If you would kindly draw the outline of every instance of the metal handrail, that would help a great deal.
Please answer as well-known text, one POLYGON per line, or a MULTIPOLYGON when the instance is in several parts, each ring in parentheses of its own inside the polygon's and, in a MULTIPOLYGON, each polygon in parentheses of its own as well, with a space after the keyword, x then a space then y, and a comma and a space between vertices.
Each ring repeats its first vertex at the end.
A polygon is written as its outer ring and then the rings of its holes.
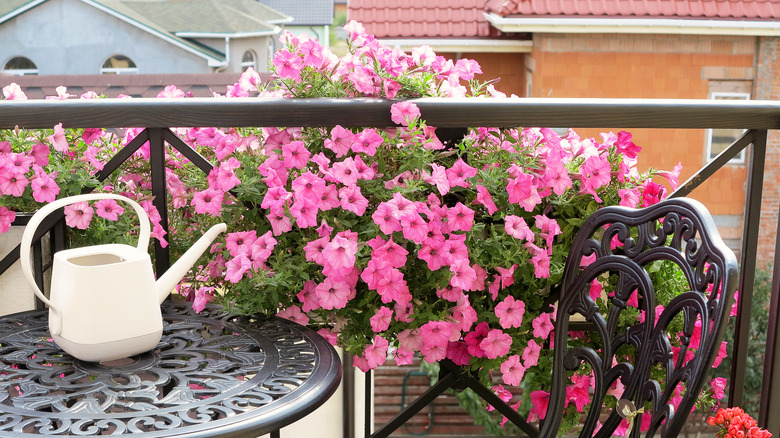
MULTIPOLYGON (((355 98, 282 99, 278 98, 189 98, 167 99, 142 98, 138 99, 103 99, 0 101, 0 128, 49 128, 61 122, 65 128, 105 127, 176 127, 221 126, 239 127, 254 126, 331 126, 337 124, 347 127, 392 126, 389 109, 393 101, 383 99, 355 98)), ((780 101, 740 101, 685 99, 545 99, 533 98, 481 99, 421 98, 414 100, 429 126, 446 127, 480 126, 503 127, 526 126, 550 126, 552 121, 557 127, 670 128, 692 129, 707 128, 780 129, 780 101)))
MULTIPOLYGON (((689 129, 726 128, 751 129, 745 135, 683 185, 673 196, 689 192, 709 177, 739 151, 751 146, 742 257, 740 289, 742 293, 737 326, 730 398, 730 404, 741 404, 754 269, 756 262, 756 247, 767 130, 780 128, 780 101, 733 101, 666 99, 552 99, 546 98, 464 99, 422 98, 414 100, 428 125, 440 128, 537 126, 585 128, 614 128, 689 129)), ((391 100, 364 98, 336 99, 225 98, 184 98, 180 99, 105 99, 0 101, 0 129, 25 128, 30 129, 49 128, 61 122, 65 128, 101 127, 106 128, 139 127, 149 128, 151 143, 161 144, 173 141, 166 136, 169 128, 207 126, 240 127, 281 126, 326 127, 338 124, 347 127, 395 127, 390 118, 391 100)), ((774 360, 774 355, 779 353, 777 315, 780 311, 780 275, 774 275, 767 346, 766 374, 759 422, 763 425, 773 424, 767 413, 780 409, 780 396, 771 397, 773 387, 780 393, 780 360, 774 360)))

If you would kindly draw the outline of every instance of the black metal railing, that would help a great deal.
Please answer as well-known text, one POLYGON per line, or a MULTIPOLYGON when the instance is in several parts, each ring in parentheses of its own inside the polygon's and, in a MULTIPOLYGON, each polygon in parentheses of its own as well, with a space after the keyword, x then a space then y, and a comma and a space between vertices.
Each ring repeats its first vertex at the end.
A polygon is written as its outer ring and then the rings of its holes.
MULTIPOLYGON (((660 100, 611 99, 451 99, 426 98, 415 101, 428 125, 443 128, 460 128, 470 126, 506 127, 533 126, 588 128, 615 128, 686 129, 729 128, 747 129, 744 135, 682 185, 672 196, 687 195, 743 150, 750 149, 749 175, 745 203, 741 255, 740 299, 733 350, 729 403, 736 406, 742 402, 758 237, 768 130, 780 129, 780 103, 765 101, 660 100)), ((0 101, 0 129, 11 129, 17 126, 28 129, 49 128, 61 122, 65 128, 101 128, 146 127, 144 136, 131 144, 138 146, 150 140, 153 188, 160 197, 155 204, 161 212, 166 230, 163 149, 166 143, 181 151, 180 141, 169 128, 214 126, 231 127, 293 126, 328 127, 338 124, 347 127, 383 127, 394 126, 390 119, 391 101, 376 99, 271 99, 246 98, 214 99, 192 98, 188 99, 127 99, 12 101, 0 101)), ((776 250, 759 423, 780 435, 780 418, 768 414, 780 410, 780 353, 777 316, 780 311, 780 255, 776 250)), ((129 146, 111 160, 102 174, 106 176, 133 152, 129 146)), ((345 437, 354 437, 353 411, 345 404, 345 437)), ((167 251, 158 247, 158 275, 168 267, 167 251)), ((201 159, 189 157, 200 168, 207 172, 211 164, 201 159)), ((351 393, 344 400, 353 400, 355 395, 351 393)), ((353 381, 347 372, 346 382, 353 381)))

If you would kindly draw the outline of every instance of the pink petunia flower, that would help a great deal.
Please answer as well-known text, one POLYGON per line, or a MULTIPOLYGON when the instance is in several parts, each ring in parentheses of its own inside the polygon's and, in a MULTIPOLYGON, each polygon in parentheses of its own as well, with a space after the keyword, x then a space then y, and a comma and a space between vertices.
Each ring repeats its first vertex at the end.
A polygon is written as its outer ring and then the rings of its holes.
POLYGON ((283 79, 300 79, 301 71, 303 67, 303 61, 300 56, 285 49, 276 52, 273 59, 273 63, 276 74, 283 79))
POLYGON ((324 140, 324 146, 336 153, 336 157, 340 157, 346 155, 351 149, 355 135, 353 132, 337 124, 331 131, 331 137, 324 140))
POLYGON ((277 312, 276 316, 295 322, 302 325, 306 325, 309 321, 309 317, 301 311, 301 309, 297 306, 291 306, 278 312, 277 312))
POLYGON ((42 172, 37 177, 32 180, 31 185, 33 193, 33 197, 36 202, 53 202, 60 191, 60 189, 55 180, 50 176, 42 172))
POLYGON ((348 300, 351 290, 350 286, 343 280, 338 280, 331 277, 326 277, 324 281, 316 286, 315 292, 321 307, 327 310, 344 308, 348 300))
POLYGON ((591 156, 586 159, 581 168, 582 178, 582 185, 581 192, 593 195, 597 202, 601 203, 602 201, 595 190, 607 184, 611 179, 611 167, 609 162, 605 157, 597 156, 591 156))
POLYGON ((542 251, 532 257, 531 262, 533 263, 535 271, 535 276, 538 278, 549 278, 550 274, 549 270, 550 268, 550 256, 546 252, 542 251))
POLYGON ((659 171, 658 175, 666 178, 669 182, 670 186, 673 191, 677 189, 679 185, 679 179, 680 173, 682 169, 682 165, 680 161, 674 167, 672 171, 659 171))
POLYGON ((531 407, 528 418, 529 421, 534 421, 544 419, 546 415, 548 407, 550 395, 548 392, 541 390, 536 390, 531 392, 530 396, 531 398, 531 407))
POLYGON ((11 170, 0 168, 0 194, 8 195, 16 197, 20 197, 24 191, 29 182, 27 178, 21 173, 11 170))
POLYGON ((543 313, 535 318, 532 323, 533 329, 533 335, 538 338, 546 339, 549 334, 554 328, 551 318, 550 313, 543 313))
POLYGON ((95 208, 98 216, 109 220, 114 221, 118 220, 118 216, 124 212, 124 208, 120 206, 116 200, 112 199, 103 199, 95 202, 95 208))
POLYGON ((381 365, 385 362, 389 345, 388 341, 379 335, 375 335, 372 344, 367 346, 364 351, 363 356, 367 362, 368 368, 373 369, 381 365))
POLYGON ((502 380, 509 385, 516 386, 520 384, 526 369, 520 362, 519 355, 513 355, 501 364, 500 369, 502 373, 502 380))
POLYGON ((712 379, 710 386, 713 396, 717 400, 722 400, 725 395, 725 390, 727 382, 725 378, 720 377, 712 379))
POLYGON ((410 101, 395 102, 391 107, 391 119, 394 123, 405 126, 409 126, 415 122, 421 115, 420 111, 416 104, 410 101))
POLYGON ((534 242, 534 234, 523 218, 513 215, 507 215, 505 218, 505 230, 508 234, 517 239, 523 239, 529 242, 534 242))
POLYGON ((341 161, 333 163, 330 173, 334 181, 347 186, 356 184, 358 180, 359 176, 355 162, 351 157, 349 157, 341 161))
POLYGON ((574 384, 567 387, 566 392, 566 405, 573 402, 577 411, 582 413, 584 408, 590 401, 589 389, 591 385, 591 379, 589 375, 574 375, 571 379, 574 384))
POLYGON ((215 217, 220 216, 221 212, 224 193, 215 189, 209 188, 206 190, 194 193, 192 200, 192 204, 196 213, 201 214, 208 214, 215 217))
POLYGON ((436 163, 431 163, 432 170, 432 174, 423 180, 428 183, 436 186, 439 193, 442 196, 446 195, 450 190, 449 181, 446 175, 446 168, 436 163))
POLYGON ((369 156, 375 155, 377 147, 378 147, 383 143, 384 139, 372 128, 367 128, 353 137, 352 150, 356 153, 364 153, 369 156))
POLYGON ((15 83, 12 83, 2 89, 3 94, 6 100, 27 100, 27 96, 21 89, 19 85, 15 83))
POLYGON ((317 226, 317 213, 318 211, 316 203, 307 198, 297 199, 290 208, 291 215, 296 219, 296 225, 300 228, 305 228, 317 226))
POLYGON ((338 235, 326 245, 322 252, 323 260, 325 265, 329 265, 332 269, 339 270, 345 268, 350 268, 355 265, 357 249, 357 242, 338 235))
POLYGON ((454 342, 448 342, 446 353, 446 357, 452 361, 455 365, 463 366, 467 365, 470 359, 467 348, 465 342, 461 341, 454 342))
POLYGON ((225 245, 231 256, 235 257, 242 253, 249 254, 251 246, 257 239, 256 230, 249 230, 251 231, 227 233, 225 245))
POLYGON ((420 333, 422 340, 424 346, 432 346, 437 345, 446 348, 446 346, 449 341, 453 331, 451 323, 446 321, 429 321, 420 328, 420 333))
POLYGON ((507 329, 512 327, 519 328, 522 324, 522 319, 525 312, 525 303, 520 300, 516 300, 511 296, 507 296, 504 300, 497 305, 495 309, 495 314, 499 319, 499 323, 503 329, 507 329))
POLYGON ((322 195, 325 190, 326 182, 325 180, 307 171, 295 179, 292 183, 293 195, 296 200, 306 199, 316 206, 319 204, 322 195))
POLYGON ((66 153, 69 151, 70 147, 65 136, 65 133, 61 122, 60 124, 55 125, 53 129, 54 133, 50 136, 46 138, 54 147, 58 152, 66 153))
POLYGON ((497 211, 498 209, 494 202, 490 193, 488 189, 481 185, 476 185, 477 191, 478 192, 477 197, 474 203, 484 205, 487 210, 489 215, 491 215, 497 211))
POLYGON ((15 219, 16 215, 14 211, 10 210, 6 207, 0 206, 0 233, 4 233, 10 230, 11 225, 15 219))
POLYGON ((285 166, 289 169, 295 168, 300 169, 306 166, 311 155, 311 154, 306 148, 303 142, 304 141, 296 140, 282 146, 282 150, 285 166))
POLYGON ((529 368, 538 364, 538 358, 542 347, 533 340, 529 340, 527 345, 523 352, 522 357, 525 368, 529 368))
POLYGON ((370 319, 370 323, 373 331, 378 333, 387 330, 389 326, 392 319, 393 311, 386 306, 382 306, 370 319))
POLYGON ((447 214, 447 220, 450 227, 451 231, 470 231, 473 225, 474 211, 460 202, 458 202, 455 206, 448 209, 447 214))
POLYGON ((362 195, 360 186, 352 185, 351 186, 343 187, 339 190, 339 197, 341 200, 341 207, 344 209, 352 212, 359 216, 363 215, 368 205, 368 200, 362 195))
POLYGON ((302 311, 307 312, 320 308, 319 300, 315 292, 316 284, 313 280, 308 280, 304 285, 301 291, 297 295, 298 300, 302 303, 302 311))
POLYGON ((476 273, 469 263, 468 259, 464 258, 453 262, 450 266, 450 271, 452 272, 452 276, 450 280, 450 284, 464 290, 470 290, 476 278, 476 273))
POLYGON ((468 187, 468 179, 476 176, 477 171, 478 170, 468 165, 461 157, 453 165, 451 168, 446 170, 446 174, 449 181, 450 188, 458 186, 463 187, 468 187))
POLYGON ((252 265, 251 261, 246 253, 242 253, 227 262, 226 265, 225 280, 234 283, 238 283, 243 278, 245 273, 251 269, 252 265))
POLYGON ((87 202, 83 201, 69 205, 64 208, 66 225, 80 229, 86 229, 90 223, 94 213, 93 207, 92 209, 87 202))
POLYGON ((292 230, 292 222, 290 217, 286 215, 283 209, 279 208, 280 209, 274 209, 265 216, 271 224, 273 234, 277 236, 292 230))
POLYGON ((499 357, 504 356, 508 353, 512 343, 512 339, 510 335, 505 333, 499 329, 492 329, 480 343, 480 348, 484 351, 485 355, 488 359, 495 359, 499 357))

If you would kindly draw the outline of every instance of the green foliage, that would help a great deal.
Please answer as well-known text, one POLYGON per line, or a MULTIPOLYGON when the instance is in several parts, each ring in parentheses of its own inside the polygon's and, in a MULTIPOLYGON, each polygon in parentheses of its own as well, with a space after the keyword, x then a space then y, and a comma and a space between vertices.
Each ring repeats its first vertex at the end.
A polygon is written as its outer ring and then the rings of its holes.
MULTIPOLYGON (((767 334, 767 329, 769 322, 769 309, 772 281, 772 266, 756 269, 753 287, 753 297, 751 305, 751 317, 747 348, 747 361, 743 376, 745 385, 743 391, 743 401, 740 407, 746 412, 754 417, 758 416, 763 379, 764 362, 767 334)), ((732 357, 730 353, 723 361, 722 365, 713 372, 716 377, 729 378, 732 364, 732 357)), ((732 317, 726 331, 725 340, 729 346, 733 346, 736 327, 736 318, 732 317)))

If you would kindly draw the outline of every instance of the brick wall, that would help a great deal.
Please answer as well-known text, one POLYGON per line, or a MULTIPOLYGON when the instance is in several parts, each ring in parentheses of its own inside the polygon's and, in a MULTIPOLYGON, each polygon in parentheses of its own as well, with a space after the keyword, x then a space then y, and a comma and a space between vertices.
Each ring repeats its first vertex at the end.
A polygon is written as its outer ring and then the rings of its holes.
MULTIPOLYGON (((762 205, 761 210, 758 255, 760 264, 772 263, 774 256, 778 214, 780 207, 780 134, 776 131, 770 131, 768 137, 762 205)), ((757 77, 755 82, 754 95, 755 99, 777 100, 780 96, 780 80, 778 76, 780 72, 780 38, 774 37, 761 37, 759 44, 759 51, 757 59, 757 77)))
MULTIPOLYGON (((525 53, 479 53, 465 52, 460 54, 460 58, 466 58, 476 60, 480 65, 483 73, 475 78, 481 81, 487 81, 500 78, 494 87, 508 95, 515 94, 519 96, 525 96, 525 70, 523 67, 525 60, 525 53)), ((455 61, 457 58, 455 53, 437 53, 455 61)))
MULTIPOLYGON (((671 98, 704 99, 709 97, 710 87, 713 82, 726 83, 733 81, 745 84, 750 88, 755 76, 754 61, 757 46, 755 37, 719 36, 585 34, 576 36, 564 34, 536 34, 530 63, 533 69, 531 89, 533 97, 609 98, 671 98)), ((670 170, 680 161, 684 165, 680 180, 684 181, 706 163, 705 131, 701 130, 665 130, 629 129, 634 135, 634 141, 643 148, 639 165, 641 169, 651 168, 670 170)), ((744 202, 747 169, 745 165, 730 165, 717 173, 713 178, 690 195, 703 202, 718 219, 720 231, 733 247, 737 247, 742 231, 741 219, 744 202)), ((598 136, 600 129, 578 130, 581 136, 598 136)))

